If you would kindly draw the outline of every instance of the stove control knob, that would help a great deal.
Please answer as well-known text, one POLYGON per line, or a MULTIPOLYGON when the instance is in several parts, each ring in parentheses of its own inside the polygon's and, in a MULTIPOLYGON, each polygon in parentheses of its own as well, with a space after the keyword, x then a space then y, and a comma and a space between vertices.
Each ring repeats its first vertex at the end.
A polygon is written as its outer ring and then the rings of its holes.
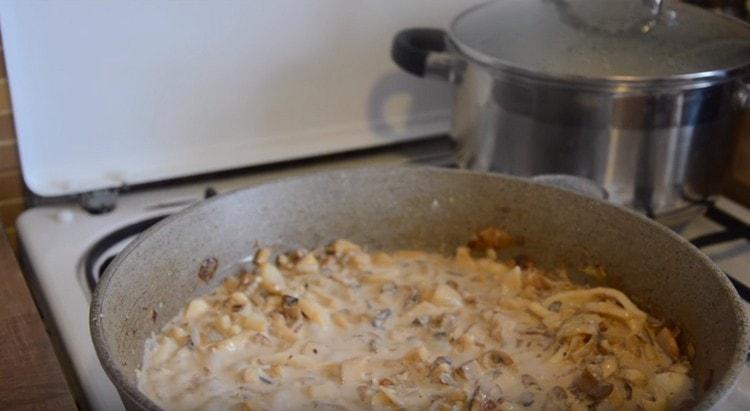
POLYGON ((56 219, 59 223, 67 224, 73 222, 75 215, 73 211, 68 209, 65 209, 58 212, 55 217, 56 219))

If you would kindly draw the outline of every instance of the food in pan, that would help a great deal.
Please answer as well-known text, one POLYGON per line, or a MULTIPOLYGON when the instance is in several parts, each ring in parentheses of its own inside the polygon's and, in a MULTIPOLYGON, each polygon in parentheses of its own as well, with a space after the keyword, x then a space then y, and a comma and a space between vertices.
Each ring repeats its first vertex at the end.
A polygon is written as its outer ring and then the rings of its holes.
POLYGON ((194 299, 156 335, 146 342, 143 362, 137 374, 140 390, 164 409, 322 410, 568 410, 662 410, 683 409, 691 403, 694 380, 690 377, 692 346, 678 343, 679 330, 647 314, 622 293, 614 288, 581 286, 570 281, 565 269, 543 270, 522 258, 504 259, 498 251, 514 241, 499 229, 486 229, 450 257, 419 251, 376 252, 341 239, 327 247, 309 252, 302 250, 273 257, 268 249, 258 251, 253 269, 228 278, 213 292, 194 299))

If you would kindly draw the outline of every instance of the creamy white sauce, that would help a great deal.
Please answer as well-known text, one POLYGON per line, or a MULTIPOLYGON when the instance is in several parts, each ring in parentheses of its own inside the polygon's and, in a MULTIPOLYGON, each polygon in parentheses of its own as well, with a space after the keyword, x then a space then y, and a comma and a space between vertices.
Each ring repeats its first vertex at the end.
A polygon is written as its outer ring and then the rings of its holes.
POLYGON ((259 252, 256 271, 227 279, 217 290, 193 301, 158 334, 146 342, 143 365, 138 373, 139 388, 159 405, 170 410, 430 409, 437 410, 588 409, 591 405, 602 409, 676 409, 691 397, 690 365, 667 328, 638 309, 624 295, 610 288, 585 289, 568 281, 563 272, 545 273, 533 268, 521 269, 511 261, 499 262, 491 248, 476 259, 463 247, 451 258, 421 252, 369 253, 346 241, 337 241, 327 250, 283 256, 275 263, 268 262, 268 251, 259 252))

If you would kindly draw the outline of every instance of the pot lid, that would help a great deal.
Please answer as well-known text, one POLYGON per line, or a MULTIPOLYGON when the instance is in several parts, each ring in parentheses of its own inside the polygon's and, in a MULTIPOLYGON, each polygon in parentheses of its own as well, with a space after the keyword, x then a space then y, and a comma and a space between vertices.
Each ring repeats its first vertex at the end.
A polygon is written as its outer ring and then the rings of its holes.
POLYGON ((740 20, 675 1, 643 0, 500 0, 468 9, 453 21, 449 37, 458 51, 481 64, 547 77, 568 77, 581 79, 626 81, 673 80, 720 77, 750 64, 750 26, 740 20))

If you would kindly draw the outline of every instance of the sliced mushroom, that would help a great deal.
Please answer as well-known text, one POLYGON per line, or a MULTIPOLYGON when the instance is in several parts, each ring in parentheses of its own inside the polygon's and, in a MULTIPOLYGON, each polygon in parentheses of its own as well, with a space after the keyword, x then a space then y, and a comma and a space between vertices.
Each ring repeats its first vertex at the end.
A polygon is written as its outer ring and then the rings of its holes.
POLYGON ((470 398, 466 409, 470 411, 488 411, 497 409, 498 404, 496 402, 489 394, 477 386, 473 392, 470 398))
POLYGON ((573 385, 576 390, 586 395, 595 401, 599 401, 609 396, 613 390, 613 385, 604 381, 599 380, 592 374, 588 370, 584 370, 574 382, 573 385))
POLYGON ((554 301, 547 307, 549 311, 557 313, 559 312, 562 304, 560 301, 554 301))
POLYGON ((204 260, 203 261, 198 269, 198 276, 203 282, 207 282, 211 280, 216 272, 216 270, 219 266, 219 260, 213 257, 209 257, 204 260))
POLYGON ((535 397, 533 393, 529 391, 525 391, 520 394, 520 395, 518 399, 518 402, 525 407, 527 407, 531 406, 534 402, 535 401, 535 397))
POLYGON ((298 298, 288 295, 283 295, 282 297, 282 301, 283 305, 288 307, 292 306, 297 305, 298 301, 299 301, 298 298))
POLYGON ((375 315, 371 321, 372 326, 378 328, 382 327, 383 323, 390 317, 392 313, 391 310, 386 308, 381 310, 375 315))
POLYGON ((502 366, 510 366, 514 364, 512 358, 506 353, 502 351, 498 350, 489 350, 484 353, 480 358, 481 363, 484 367, 489 368, 496 368, 502 366))
POLYGON ((632 386, 628 383, 624 383, 625 399, 627 400, 631 400, 632 398, 632 392, 633 394, 632 386))
POLYGON ((522 375, 521 376, 521 381, 524 387, 529 388, 539 388, 539 385, 534 377, 528 374, 524 374, 522 375))
POLYGON ((409 310, 420 302, 421 302, 421 295, 420 291, 415 287, 411 286, 401 287, 406 290, 407 294, 403 307, 404 310, 409 310))
POLYGON ((446 385, 455 385, 456 383, 451 374, 447 372, 442 372, 438 377, 438 381, 446 385))
POLYGON ((444 374, 450 377, 452 372, 452 368, 450 364, 451 363, 441 362, 437 364, 433 363, 430 373, 434 380, 445 384, 449 384, 446 381, 453 381, 451 377, 450 380, 443 378, 444 374))
POLYGON ((432 366, 437 367, 441 365, 442 364, 446 364, 449 368, 452 364, 451 359, 445 356, 439 356, 434 359, 432 366))
POLYGON ((454 372, 456 376, 468 381, 474 380, 478 378, 482 373, 480 369, 479 365, 476 360, 470 360, 458 366, 454 372))

